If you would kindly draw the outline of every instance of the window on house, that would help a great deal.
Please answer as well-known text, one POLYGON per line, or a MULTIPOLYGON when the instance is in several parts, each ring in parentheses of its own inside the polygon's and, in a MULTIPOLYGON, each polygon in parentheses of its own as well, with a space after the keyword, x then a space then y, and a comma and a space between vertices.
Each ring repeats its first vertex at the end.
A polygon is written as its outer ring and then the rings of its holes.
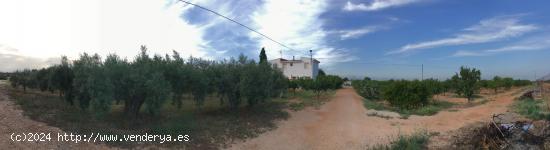
POLYGON ((290 66, 293 66, 293 63, 290 63, 290 66))

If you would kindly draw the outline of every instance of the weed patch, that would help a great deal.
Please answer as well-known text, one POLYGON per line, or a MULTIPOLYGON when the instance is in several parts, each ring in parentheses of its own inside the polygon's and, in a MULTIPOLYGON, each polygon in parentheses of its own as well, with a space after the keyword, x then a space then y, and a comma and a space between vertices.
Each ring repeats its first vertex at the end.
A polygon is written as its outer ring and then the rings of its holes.
MULTIPOLYGON (((151 145, 169 148, 180 149, 216 149, 227 146, 232 141, 238 139, 244 139, 254 137, 262 133, 275 128, 275 121, 288 118, 289 115, 283 110, 287 108, 286 102, 274 101, 270 101, 258 104, 257 107, 247 107, 243 105, 236 110, 231 110, 224 106, 220 105, 219 101, 213 97, 208 97, 203 106, 200 110, 194 108, 194 101, 184 101, 182 109, 166 103, 164 109, 159 116, 152 116, 142 112, 139 119, 129 121, 123 114, 123 104, 118 105, 114 104, 111 111, 101 118, 92 117, 95 113, 81 110, 77 107, 71 106, 56 94, 44 93, 32 90, 28 90, 24 93, 22 90, 10 88, 8 93, 11 99, 22 108, 25 115, 32 119, 60 128, 66 132, 71 132, 77 134, 82 134, 99 133, 103 135, 110 134, 120 136, 130 134, 141 135, 146 133, 160 135, 170 135, 175 138, 178 135, 189 135, 190 142, 166 142, 162 144, 158 142, 147 142, 138 145, 151 145)), ((106 142, 105 144, 116 147, 133 149, 137 146, 135 142, 106 142)))
POLYGON ((426 146, 430 137, 430 135, 426 130, 422 130, 414 133, 410 135, 399 135, 397 139, 389 144, 390 145, 377 145, 370 148, 368 149, 377 150, 422 150, 427 148, 426 146))
POLYGON ((538 100, 527 98, 522 99, 516 100, 512 106, 515 112, 526 117, 530 119, 538 120, 545 119, 549 117, 550 117, 549 112, 547 108, 542 100, 538 100))
POLYGON ((320 93, 320 95, 316 95, 315 91, 309 90, 298 90, 293 92, 289 92, 283 97, 287 97, 287 99, 292 99, 297 101, 293 102, 289 102, 289 106, 291 110, 296 111, 302 110, 306 107, 313 107, 318 108, 325 103, 329 101, 331 97, 335 94, 335 90, 328 90, 320 93))
POLYGON ((432 101, 426 105, 415 109, 401 109, 387 105, 385 105, 381 102, 364 99, 364 107, 368 109, 381 110, 386 110, 396 112, 400 114, 402 119, 406 119, 411 115, 429 116, 434 115, 438 112, 445 109, 450 108, 455 104, 450 102, 442 101, 432 101))

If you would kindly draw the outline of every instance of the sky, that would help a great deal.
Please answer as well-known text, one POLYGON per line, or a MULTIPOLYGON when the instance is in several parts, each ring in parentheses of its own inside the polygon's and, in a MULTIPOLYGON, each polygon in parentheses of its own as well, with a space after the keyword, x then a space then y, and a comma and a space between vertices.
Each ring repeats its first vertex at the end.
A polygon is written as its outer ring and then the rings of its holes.
POLYGON ((13 71, 18 69, 44 67, 58 63, 62 54, 74 60, 83 52, 105 55, 115 53, 131 60, 137 55, 140 45, 146 45, 151 54, 163 55, 175 50, 184 55, 216 60, 228 59, 242 54, 257 60, 261 47, 266 48, 268 59, 300 57, 309 57, 311 49, 313 57, 321 61, 320 66, 326 73, 356 78, 367 76, 376 79, 407 79, 432 78, 445 79, 455 74, 461 65, 481 69, 483 79, 491 78, 496 75, 525 79, 533 79, 550 73, 550 1, 542 0, 334 0, 189 0, 194 3, 217 12, 253 29, 284 45, 276 43, 235 23, 194 6, 173 0, 0 0, 0 71, 13 71))

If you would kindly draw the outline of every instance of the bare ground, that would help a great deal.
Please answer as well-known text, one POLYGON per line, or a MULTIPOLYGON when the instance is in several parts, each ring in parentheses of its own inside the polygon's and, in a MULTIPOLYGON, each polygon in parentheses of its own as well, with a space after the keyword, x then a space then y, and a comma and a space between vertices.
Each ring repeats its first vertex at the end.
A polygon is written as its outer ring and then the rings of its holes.
POLYGON ((430 139, 429 149, 438 149, 445 145, 450 138, 451 131, 458 129, 472 123, 488 121, 492 114, 507 112, 507 106, 510 105, 520 89, 515 89, 490 97, 490 101, 484 104, 471 107, 463 108, 453 112, 447 111, 442 111, 435 115, 431 116, 412 116, 407 119, 386 119, 378 117, 365 115, 367 111, 363 106, 361 97, 355 93, 353 89, 339 89, 333 98, 319 109, 308 108, 302 111, 296 112, 290 112, 292 117, 285 121, 279 122, 278 128, 274 130, 263 134, 256 138, 236 143, 232 145, 230 149, 364 149, 370 145, 379 144, 387 144, 399 134, 408 134, 420 129, 426 129, 430 132, 436 132, 440 134, 430 139))
POLYGON ((6 93, 6 86, 7 86, 5 81, 0 80, 0 149, 113 149, 103 144, 80 142, 81 143, 67 142, 61 142, 57 141, 57 133, 63 134, 65 132, 58 128, 49 126, 44 123, 40 122, 34 121, 24 116, 20 108, 12 101, 7 99, 9 98, 6 93), (12 133, 18 134, 29 133, 51 133, 51 141, 43 142, 36 142, 24 141, 18 142, 12 141, 11 137, 12 133))

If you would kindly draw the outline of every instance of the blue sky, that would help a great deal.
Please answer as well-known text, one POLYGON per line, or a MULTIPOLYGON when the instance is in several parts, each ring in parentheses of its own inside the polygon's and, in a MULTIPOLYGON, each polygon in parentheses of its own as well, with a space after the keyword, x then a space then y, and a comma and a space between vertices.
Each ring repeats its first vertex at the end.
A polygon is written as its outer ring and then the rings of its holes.
POLYGON ((0 18, 16 23, 0 25, 0 31, 9 34, 0 35, 0 57, 2 62, 20 62, 0 69, 8 71, 20 67, 35 67, 54 62, 59 55, 66 55, 75 58, 83 51, 103 54, 114 53, 131 58, 135 55, 140 44, 146 44, 155 54, 163 54, 175 49, 183 54, 215 59, 222 59, 236 56, 241 53, 253 58, 257 58, 260 47, 266 47, 269 59, 282 57, 289 58, 307 56, 310 49, 314 51, 314 57, 321 61, 321 68, 331 74, 356 77, 368 76, 380 79, 397 78, 415 79, 421 77, 421 65, 424 64, 424 78, 448 78, 463 65, 481 69, 483 79, 498 75, 532 80, 535 75, 541 76, 550 73, 550 8, 550 1, 540 0, 392 0, 241 0, 237 1, 215 0, 196 0, 192 2, 211 9, 253 28, 292 48, 287 49, 236 24, 198 8, 175 1, 124 0, 110 1, 40 1, 24 2, 7 0, 1 4, 0 18), (25 7, 24 11, 12 8, 25 7))
MULTIPOLYGON (((532 79, 538 70, 539 74, 549 73, 548 60, 550 45, 550 36, 547 28, 550 22, 549 2, 541 0, 537 1, 497 0, 480 1, 476 0, 449 1, 437 0, 410 0, 348 1, 334 0, 318 4, 318 2, 304 1, 305 5, 324 5, 313 8, 319 13, 313 16, 312 23, 320 26, 315 30, 321 30, 325 34, 320 41, 312 42, 321 42, 325 45, 317 48, 333 48, 329 53, 316 55, 322 63, 322 68, 333 74, 356 76, 368 75, 377 78, 421 78, 421 65, 424 64, 424 77, 446 78, 453 74, 463 65, 482 69, 485 78, 497 75, 510 76, 519 78, 532 79), (338 59, 342 61, 335 61, 330 59, 338 59)), ((227 26, 222 25, 212 27, 208 34, 209 39, 223 39, 211 45, 216 49, 228 49, 227 54, 234 55, 245 49, 258 49, 258 40, 250 37, 246 30, 238 26, 234 26, 228 30, 227 26), (231 43, 246 43, 238 45, 231 43)), ((229 14, 238 20, 242 21, 246 24, 260 24, 260 29, 263 22, 254 22, 254 15, 248 15, 261 10, 266 2, 258 1, 240 1, 227 4, 233 6, 239 6, 229 14)), ((181 17, 193 23, 202 24, 208 23, 209 14, 198 8, 181 17)), ((283 39, 276 39, 283 43, 291 44, 299 50, 306 52, 308 48, 297 43, 291 43, 296 37, 290 37, 288 42, 283 39)), ((270 56, 278 58, 277 51, 284 48, 271 44, 267 51, 276 51, 270 56)), ((288 53, 292 55, 305 55, 288 50, 283 50, 283 54, 288 53)), ((273 18, 279 21, 285 22, 285 14, 273 18)), ((308 38, 316 39, 306 33, 297 35, 308 38)), ((248 55, 254 57, 256 53, 252 51, 248 55)), ((218 1, 216 5, 224 2, 218 1)), ((289 14, 299 16, 302 14, 289 14)))

